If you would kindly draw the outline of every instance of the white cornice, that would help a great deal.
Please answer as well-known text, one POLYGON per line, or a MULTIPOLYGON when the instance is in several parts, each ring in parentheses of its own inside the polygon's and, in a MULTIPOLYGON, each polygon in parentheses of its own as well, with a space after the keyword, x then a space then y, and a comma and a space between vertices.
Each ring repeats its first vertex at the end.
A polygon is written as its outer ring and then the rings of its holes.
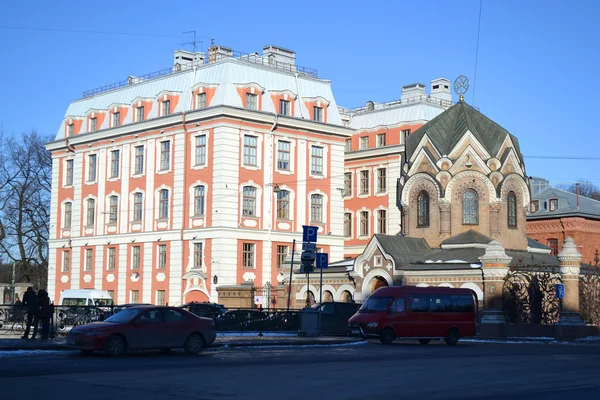
POLYGON ((405 149, 405 145, 393 145, 389 146, 385 146, 345 153, 345 157, 344 157, 346 161, 363 159, 364 158, 369 158, 377 156, 383 156, 403 153, 405 149))

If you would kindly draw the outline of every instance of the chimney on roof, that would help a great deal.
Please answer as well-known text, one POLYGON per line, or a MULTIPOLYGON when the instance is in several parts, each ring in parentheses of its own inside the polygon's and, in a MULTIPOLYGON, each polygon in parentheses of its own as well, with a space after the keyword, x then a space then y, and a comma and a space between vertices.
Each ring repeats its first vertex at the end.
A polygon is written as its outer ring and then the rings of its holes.
POLYGON ((439 78, 431 81, 431 93, 430 97, 442 100, 442 103, 450 102, 452 101, 450 87, 450 81, 445 78, 439 78))
POLYGON ((193 66, 203 65, 205 58, 205 53, 201 52, 192 52, 184 50, 174 50, 174 61, 173 65, 174 71, 180 71, 184 69, 187 69, 193 66))
POLYGON ((218 45, 212 45, 208 50, 208 63, 215 62, 224 59, 233 57, 234 53, 233 49, 224 46, 218 45))
POLYGON ((579 182, 575 182, 576 194, 576 201, 577 209, 579 209, 579 182))
POLYGON ((273 45, 268 45, 263 47, 262 58, 270 65, 278 63, 287 64, 295 67, 296 61, 296 54, 294 51, 277 46, 273 45))
POLYGON ((408 85, 402 86, 401 93, 401 100, 402 104, 416 102, 426 99, 426 94, 425 85, 420 83, 415 83, 408 85))

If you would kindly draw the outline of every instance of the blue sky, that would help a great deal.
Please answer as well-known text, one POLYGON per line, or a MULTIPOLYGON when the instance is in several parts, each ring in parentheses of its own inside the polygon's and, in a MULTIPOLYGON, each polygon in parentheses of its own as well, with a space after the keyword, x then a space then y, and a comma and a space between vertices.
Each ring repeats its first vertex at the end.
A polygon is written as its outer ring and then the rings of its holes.
POLYGON ((153 1, 139 2, 43 1, 4 2, 0 7, 0 81, 3 94, 0 98, 0 122, 6 135, 16 135, 34 129, 44 134, 55 135, 69 102, 80 97, 82 91, 172 66, 172 51, 192 37, 181 32, 196 30, 200 46, 205 50, 213 36, 216 43, 247 53, 260 52, 263 45, 273 43, 296 51, 298 64, 318 69, 320 77, 331 80, 337 103, 349 107, 362 106, 368 99, 378 102, 399 99, 402 85, 417 82, 428 84, 433 78, 446 77, 452 81, 462 73, 471 80, 471 88, 465 99, 475 106, 519 138, 528 174, 547 178, 555 185, 588 179, 600 186, 600 132, 595 118, 600 100, 600 49, 597 41, 600 36, 600 1, 483 0, 477 74, 475 82, 475 69, 479 0, 363 1, 286 2, 276 1, 153 1), (120 35, 103 33, 65 32, 55 30, 68 30, 137 33, 142 35, 120 35), (593 160, 564 158, 598 158, 593 160))

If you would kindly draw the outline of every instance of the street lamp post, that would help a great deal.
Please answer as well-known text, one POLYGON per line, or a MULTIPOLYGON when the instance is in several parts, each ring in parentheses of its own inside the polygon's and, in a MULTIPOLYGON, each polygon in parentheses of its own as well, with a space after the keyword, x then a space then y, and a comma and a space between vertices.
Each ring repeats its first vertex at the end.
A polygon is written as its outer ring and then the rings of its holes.
POLYGON ((11 301, 14 305, 15 301, 15 276, 16 262, 13 262, 12 265, 12 269, 11 288, 11 301))

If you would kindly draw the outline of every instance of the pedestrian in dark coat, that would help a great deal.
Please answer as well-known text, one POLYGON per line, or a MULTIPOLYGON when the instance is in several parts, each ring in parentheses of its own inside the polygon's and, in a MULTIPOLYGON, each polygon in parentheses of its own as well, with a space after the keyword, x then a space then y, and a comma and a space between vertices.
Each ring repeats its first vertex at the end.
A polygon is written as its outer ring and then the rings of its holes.
MULTIPOLYGON (((42 289, 38 291, 37 297, 40 309, 39 316, 41 323, 41 333, 42 339, 48 339, 49 331, 49 325, 52 314, 51 306, 49 297, 47 291, 42 289)), ((32 338, 35 338, 37 333, 37 324, 34 329, 32 338)))
POLYGON ((34 336, 39 322, 39 304, 36 292, 34 291, 33 287, 28 287, 27 290, 23 296, 23 304, 26 308, 27 312, 27 325, 22 339, 27 339, 29 335, 30 328, 33 323, 34 327, 34 336))

